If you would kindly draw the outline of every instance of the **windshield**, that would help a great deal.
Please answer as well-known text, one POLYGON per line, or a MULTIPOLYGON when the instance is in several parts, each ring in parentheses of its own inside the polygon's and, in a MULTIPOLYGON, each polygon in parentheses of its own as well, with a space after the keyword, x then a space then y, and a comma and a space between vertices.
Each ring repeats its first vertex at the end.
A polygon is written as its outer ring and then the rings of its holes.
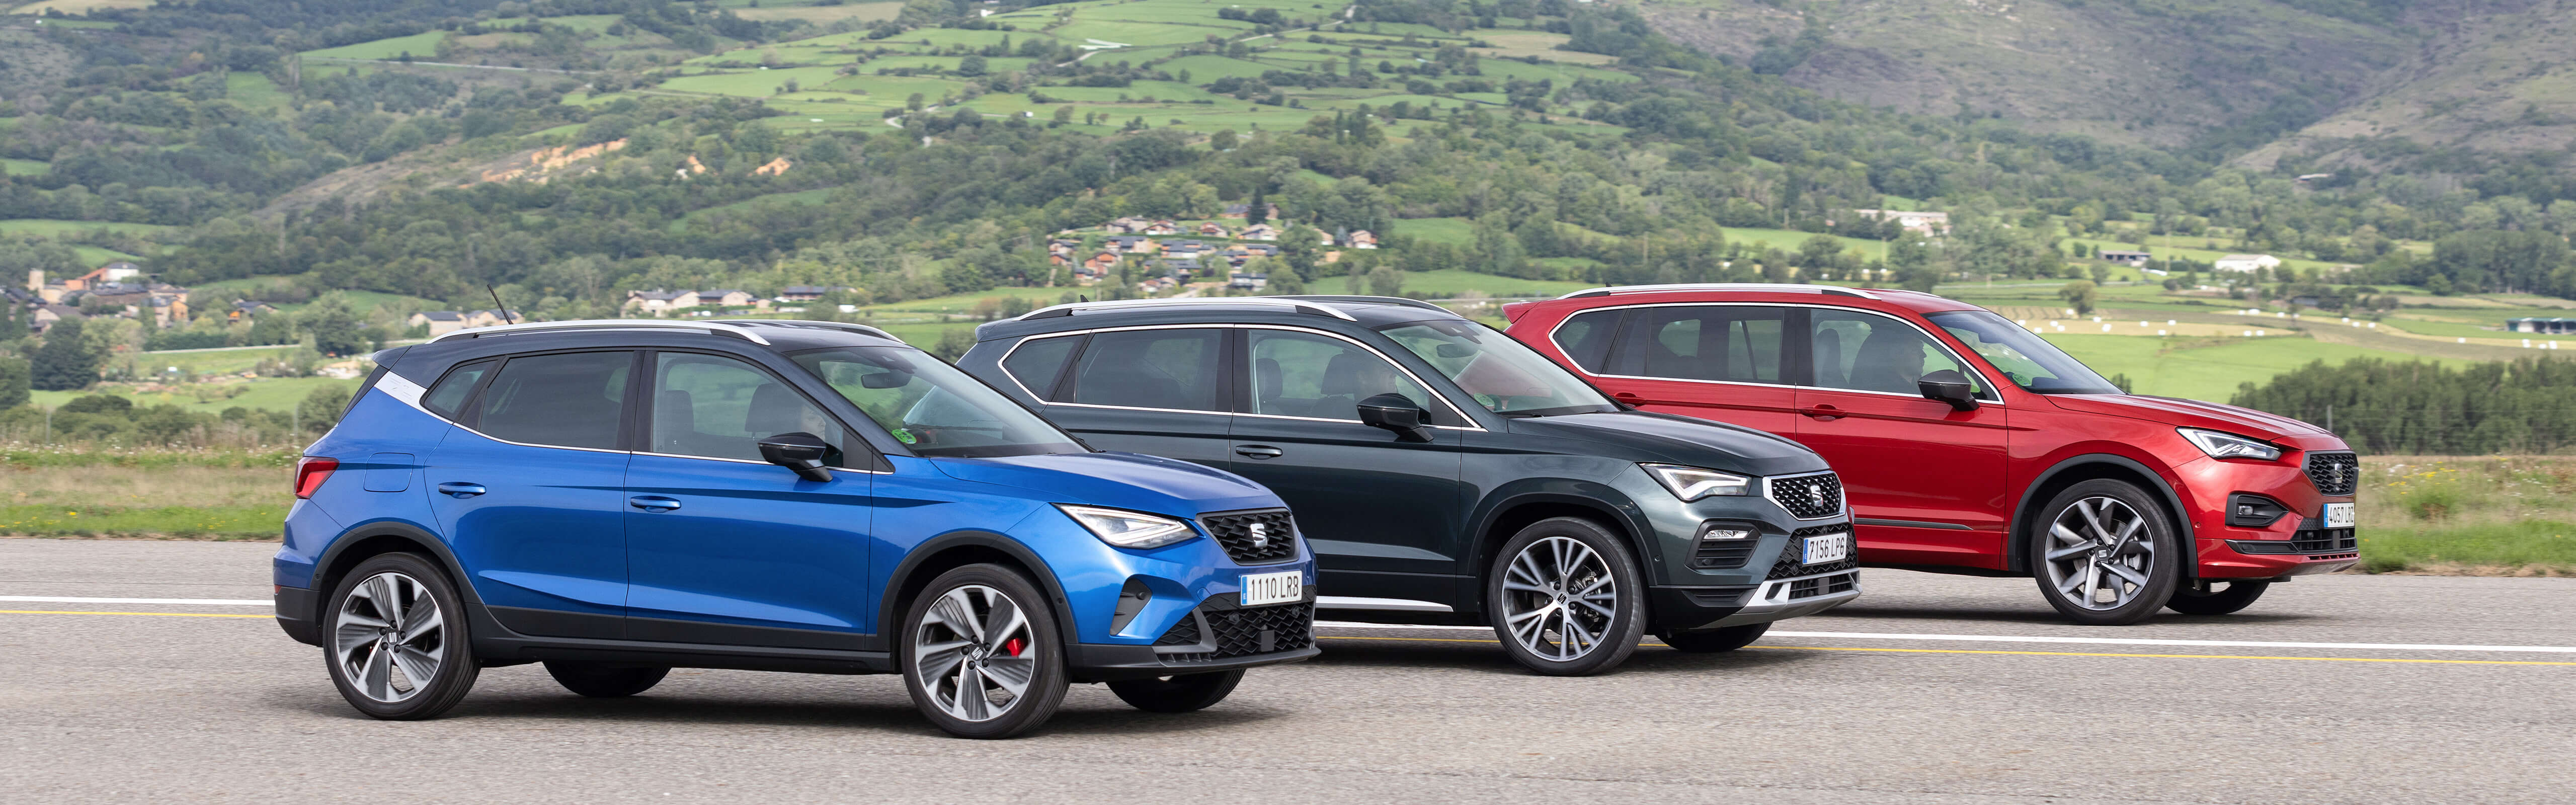
POLYGON ((1538 353, 1487 326, 1474 322, 1441 320, 1390 325, 1378 329, 1435 368, 1490 411, 1508 416, 1539 416, 1620 410, 1600 393, 1538 353))
POLYGON ((1926 317, 1968 346, 2024 390, 2049 394, 2117 394, 2122 392, 2089 368, 2036 335, 1988 310, 1931 313, 1926 317))
POLYGON ((891 347, 843 347, 793 353, 790 358, 820 378, 916 454, 927 457, 989 457, 1086 452, 1071 437, 966 373, 914 349, 891 347))

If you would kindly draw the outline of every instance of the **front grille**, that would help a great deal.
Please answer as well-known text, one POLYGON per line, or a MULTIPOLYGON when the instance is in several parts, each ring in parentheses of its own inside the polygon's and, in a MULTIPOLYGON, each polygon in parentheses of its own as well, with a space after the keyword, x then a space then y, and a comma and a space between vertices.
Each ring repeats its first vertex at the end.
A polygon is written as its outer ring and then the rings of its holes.
POLYGON ((2353 529, 2332 529, 2295 532, 2291 540, 2230 540, 2231 544, 2239 553, 2253 555, 2319 554, 2334 552, 2351 552, 2357 550, 2357 540, 2353 529))
POLYGON ((1200 522, 1238 564, 1248 565, 1276 563, 1293 559, 1297 551, 1294 525, 1289 511, 1285 509, 1206 515, 1201 517, 1200 522))
POLYGON ((1759 543, 1758 539, 1704 540, 1699 543, 1693 555, 1692 566, 1698 569, 1732 569, 1742 567, 1749 559, 1754 548, 1759 543))
POLYGON ((1843 487, 1835 473, 1826 472, 1814 474, 1767 479, 1765 488, 1766 496, 1798 518, 1810 520, 1839 515, 1843 510, 1843 487))
POLYGON ((1309 602, 1228 610, 1204 606, 1176 624, 1154 643, 1159 647, 1184 646, 1211 646, 1212 650, 1185 652, 1161 652, 1160 656, 1167 663, 1203 662, 1306 648, 1312 644, 1313 605, 1309 602))
POLYGON ((2348 452, 2308 453, 2304 467, 2305 473, 2315 487, 2322 495, 2333 497, 2352 495, 2357 489, 2360 479, 2360 464, 2356 454, 2348 452))
POLYGON ((1857 560, 1857 544, 1846 560, 1815 565, 1806 565, 1801 562, 1802 553, 1801 546, 1804 538, 1816 535, 1850 531, 1848 524, 1835 524, 1802 528, 1792 532, 1792 537, 1783 547, 1779 557, 1766 578, 1772 580, 1855 569, 1859 566, 1857 560))
POLYGON ((1788 599, 1793 600, 1821 595, 1848 592, 1856 587, 1857 573, 1845 572, 1834 575, 1791 581, 1788 599))

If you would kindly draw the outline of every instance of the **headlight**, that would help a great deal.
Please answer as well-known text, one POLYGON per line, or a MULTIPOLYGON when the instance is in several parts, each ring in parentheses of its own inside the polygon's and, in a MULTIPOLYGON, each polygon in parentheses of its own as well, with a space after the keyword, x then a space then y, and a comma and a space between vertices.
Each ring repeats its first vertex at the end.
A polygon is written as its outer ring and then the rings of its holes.
POLYGON ((1639 465, 1680 500, 1688 502, 1711 496, 1744 496, 1750 494, 1751 480, 1747 477, 1693 467, 1664 464, 1643 464, 1639 465))
POLYGON ((2259 440, 2217 431, 2188 428, 2177 428, 2178 433, 2210 457, 2221 459, 2244 458, 2264 460, 2277 460, 2282 454, 2281 448, 2259 440))
POLYGON ((1101 540, 1115 546, 1139 549, 1155 548, 1187 540, 1196 536, 1196 532, 1186 521, 1123 510, 1056 503, 1058 508, 1101 540))

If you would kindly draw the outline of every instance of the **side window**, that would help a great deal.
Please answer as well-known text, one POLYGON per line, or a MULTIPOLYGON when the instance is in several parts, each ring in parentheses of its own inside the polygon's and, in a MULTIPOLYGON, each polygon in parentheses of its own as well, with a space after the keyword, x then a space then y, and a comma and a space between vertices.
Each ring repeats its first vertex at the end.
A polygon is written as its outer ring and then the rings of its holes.
POLYGON ((479 381, 499 363, 499 359, 485 359, 454 368, 422 397, 423 406, 444 417, 454 419, 479 381))
POLYGON ((633 352, 613 351, 512 357, 503 365, 475 406, 475 428, 498 439, 522 443, 615 450, 623 413, 627 380, 633 361, 633 352))
POLYGON ((1643 307, 1632 317, 1617 360, 1619 374, 1650 377, 1754 383, 1781 383, 1782 357, 1787 309, 1735 306, 1643 307))
MULTIPOLYGON (((792 431, 812 434, 833 445, 846 444, 846 433, 832 417, 793 388, 764 370, 733 357, 667 352, 656 354, 650 451, 657 453, 761 461, 758 440, 792 431)), ((826 463, 839 464, 837 452, 826 463)))
POLYGON ((1625 310, 1594 310, 1570 317, 1555 330, 1552 336, 1558 347, 1578 366, 1586 371, 1598 374, 1605 371, 1609 353, 1619 318, 1625 310))
POLYGON ((1218 329, 1157 329, 1094 333, 1079 359, 1068 403, 1221 412, 1219 391, 1224 381, 1221 365, 1223 331, 1218 329))
POLYGON ((1073 349, 1083 340, 1081 336, 1060 336, 1028 339, 1022 342, 1001 362, 1002 368, 1035 396, 1042 400, 1049 400, 1073 349))
POLYGON ((1330 337, 1284 330, 1250 329, 1248 333, 1251 368, 1251 413, 1358 421, 1356 405, 1359 400, 1382 393, 1399 393, 1427 411, 1442 412, 1446 407, 1433 401, 1431 394, 1384 359, 1356 345, 1330 337))
POLYGON ((1815 386, 1914 395, 1921 393, 1916 383, 1926 373, 1943 370, 1956 370, 1967 377, 1981 399, 1994 399, 1977 374, 1960 365, 1947 351, 1916 328, 1898 320, 1877 314, 1820 310, 1811 313, 1811 349, 1815 386))

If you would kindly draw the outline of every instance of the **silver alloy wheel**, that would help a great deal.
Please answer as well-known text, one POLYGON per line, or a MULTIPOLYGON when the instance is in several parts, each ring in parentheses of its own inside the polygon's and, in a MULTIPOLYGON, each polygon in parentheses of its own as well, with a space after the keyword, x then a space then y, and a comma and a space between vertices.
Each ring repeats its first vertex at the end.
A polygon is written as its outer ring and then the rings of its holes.
POLYGON ((1022 608, 1002 591, 990 586, 970 584, 950 589, 932 604, 913 636, 915 678, 939 708, 952 717, 969 722, 987 721, 1004 715, 1025 699, 1037 668, 1038 646, 1022 608))
POLYGON ((1600 647, 1616 618, 1619 592, 1606 559, 1582 542, 1569 537, 1553 536, 1534 541, 1519 552, 1506 567, 1502 605, 1506 630, 1517 643, 1537 657, 1558 661, 1575 660, 1600 647))
POLYGON ((443 615, 432 592, 417 579, 402 573, 389 571, 376 574, 357 584, 343 601, 335 617, 334 653, 341 673, 365 696, 380 703, 402 702, 420 693, 438 674, 444 662, 447 645, 443 615))
POLYGON ((2077 606, 2092 610, 2112 610, 2132 603, 2148 587, 2155 559, 2155 543, 2146 530, 2146 520, 2126 503, 2106 495, 2079 499, 2060 513, 2049 528, 2053 543, 2043 558, 2051 585, 2077 606))

